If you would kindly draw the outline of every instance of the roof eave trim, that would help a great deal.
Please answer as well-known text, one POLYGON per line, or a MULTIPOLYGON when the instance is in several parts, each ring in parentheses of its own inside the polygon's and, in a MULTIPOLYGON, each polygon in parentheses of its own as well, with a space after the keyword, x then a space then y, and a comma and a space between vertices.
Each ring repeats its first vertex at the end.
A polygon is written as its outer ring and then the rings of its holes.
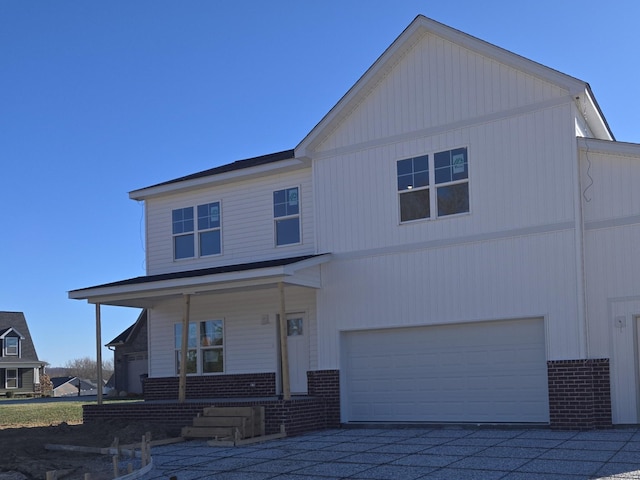
POLYGON ((156 196, 163 195, 225 183, 229 182, 242 180, 256 176, 273 173, 281 170, 305 166, 306 162, 302 159, 293 158, 289 159, 231 171, 173 183, 163 184, 131 191, 128 198, 135 200, 144 200, 156 196))
POLYGON ((384 75, 413 44, 418 39, 429 33, 433 34, 480 54, 566 89, 572 96, 583 92, 587 83, 512 52, 423 16, 419 15, 382 54, 374 63, 300 143, 295 149, 296 157, 311 157, 314 149, 324 138, 324 132, 331 128, 333 122, 340 119, 344 111, 350 111, 350 106, 353 102, 357 103, 367 90, 367 84, 374 83, 379 75, 384 75))

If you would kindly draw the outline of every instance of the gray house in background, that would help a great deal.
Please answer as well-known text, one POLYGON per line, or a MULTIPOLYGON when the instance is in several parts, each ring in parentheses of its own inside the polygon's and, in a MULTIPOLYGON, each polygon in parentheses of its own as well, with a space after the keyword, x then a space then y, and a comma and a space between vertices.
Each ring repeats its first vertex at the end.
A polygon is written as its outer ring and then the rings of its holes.
POLYGON ((65 376, 63 377, 53 377, 50 379, 52 383, 54 397, 85 396, 93 396, 97 395, 97 385, 89 381, 73 376, 65 376))
POLYGON ((43 372, 44 362, 39 361, 30 333, 25 316, 22 312, 0 312, 0 395, 8 396, 15 395, 40 395, 41 391, 40 384, 40 376, 43 372))
POLYGON ((142 380, 148 373, 147 323, 147 311, 145 308, 141 313, 135 323, 105 345, 114 351, 114 383, 111 385, 118 393, 123 392, 130 394, 142 394, 142 380))

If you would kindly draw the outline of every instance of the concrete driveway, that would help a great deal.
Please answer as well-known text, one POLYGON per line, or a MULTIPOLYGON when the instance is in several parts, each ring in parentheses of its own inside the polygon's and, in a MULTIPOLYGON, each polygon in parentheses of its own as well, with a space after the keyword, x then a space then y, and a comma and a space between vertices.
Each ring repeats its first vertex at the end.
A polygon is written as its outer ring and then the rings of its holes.
POLYGON ((539 429, 472 429, 452 428, 348 428, 315 432, 301 436, 236 447, 213 447, 202 441, 192 441, 152 448, 153 469, 141 477, 146 480, 159 479, 167 480, 174 475, 179 480, 204 479, 235 480, 309 480, 352 479, 426 479, 467 480, 480 479, 531 480, 640 479, 640 428, 582 432, 539 429))

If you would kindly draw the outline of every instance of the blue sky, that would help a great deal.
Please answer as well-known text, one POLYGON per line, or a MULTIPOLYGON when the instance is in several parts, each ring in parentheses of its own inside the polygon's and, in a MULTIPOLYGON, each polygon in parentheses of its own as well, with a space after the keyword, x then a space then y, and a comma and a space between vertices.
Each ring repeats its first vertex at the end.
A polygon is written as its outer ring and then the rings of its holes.
MULTIPOLYGON (((96 356, 94 306, 67 298, 67 291, 145 274, 143 206, 127 198, 129 191, 240 159, 294 148, 419 13, 589 83, 618 141, 640 143, 640 65, 638 61, 640 2, 627 0, 609 2, 561 0, 528 2, 467 0, 443 2, 411 0, 236 1, 174 0, 47 1, 2 0, 0 12, 0 310, 24 311, 40 358, 55 367, 75 358, 96 356)), ((103 306, 102 339, 105 344, 136 320, 138 310, 103 306)))

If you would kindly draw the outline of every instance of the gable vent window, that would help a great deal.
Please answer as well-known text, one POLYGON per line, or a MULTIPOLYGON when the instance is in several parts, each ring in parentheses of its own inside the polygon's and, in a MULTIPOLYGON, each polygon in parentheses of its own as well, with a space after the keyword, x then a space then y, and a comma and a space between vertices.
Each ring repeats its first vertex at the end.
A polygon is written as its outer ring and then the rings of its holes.
POLYGON ((172 227, 174 260, 186 259, 221 254, 221 214, 220 201, 199 205, 195 209, 198 218, 194 218, 194 206, 172 210, 172 227))
POLYGON ((300 244, 300 218, 299 191, 298 187, 294 187, 276 191, 273 194, 273 200, 274 222, 276 246, 296 244, 300 244))
POLYGON ((5 340, 5 356, 19 356, 19 339, 16 337, 5 337, 4 342, 5 340))
POLYGON ((456 149, 438 152, 433 155, 426 155, 404 159, 397 162, 397 189, 399 194, 400 222, 408 222, 421 219, 430 219, 469 212, 468 159, 467 148, 456 149))

